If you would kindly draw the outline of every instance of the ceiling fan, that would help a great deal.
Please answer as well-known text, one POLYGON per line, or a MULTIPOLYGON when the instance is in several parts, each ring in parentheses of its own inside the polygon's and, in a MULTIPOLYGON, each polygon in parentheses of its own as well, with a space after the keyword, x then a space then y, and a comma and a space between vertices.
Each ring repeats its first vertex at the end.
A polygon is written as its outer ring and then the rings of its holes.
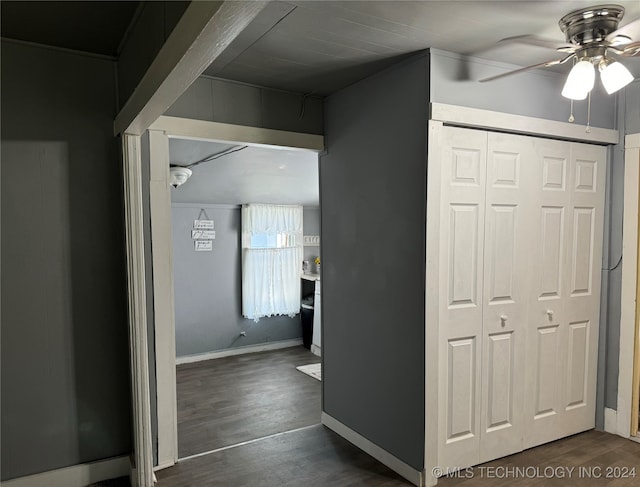
MULTIPOLYGON (((482 82, 490 81, 532 69, 561 65, 573 60, 574 64, 568 76, 562 91, 563 96, 572 100, 584 100, 594 87, 596 66, 600 74, 600 78, 607 93, 612 94, 630 83, 634 78, 627 68, 615 58, 640 56, 640 41, 636 41, 618 31, 618 25, 624 15, 625 9, 620 5, 607 4, 576 10, 562 17, 559 22, 559 27, 565 35, 567 44, 555 50, 567 54, 561 58, 532 65, 480 80, 482 82)), ((556 43, 533 36, 517 36, 500 41, 517 41, 535 45, 548 45, 556 43)), ((640 22, 638 18, 634 23, 640 22)))

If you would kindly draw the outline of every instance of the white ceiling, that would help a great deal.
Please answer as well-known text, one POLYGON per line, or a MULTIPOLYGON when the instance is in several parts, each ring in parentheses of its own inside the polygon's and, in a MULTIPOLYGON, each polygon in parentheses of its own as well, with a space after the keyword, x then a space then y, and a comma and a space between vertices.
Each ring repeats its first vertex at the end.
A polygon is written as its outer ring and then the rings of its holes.
MULTIPOLYGON (((209 75, 264 86, 306 93, 329 94, 377 71, 409 53, 428 48, 434 48, 522 66, 533 64, 561 57, 552 49, 513 43, 495 46, 500 39, 528 34, 542 36, 564 44, 565 40, 557 21, 572 10, 607 3, 602 1, 455 1, 320 1, 294 0, 289 2, 276 1, 269 4, 258 17, 204 73, 209 75)), ((621 26, 640 17, 640 0, 611 2, 623 5, 627 11, 621 26)), ((640 21, 630 32, 635 40, 640 40, 640 21)), ((640 62, 630 59, 625 62, 640 62)))
MULTIPOLYGON (((183 203, 231 204, 259 203, 282 204, 300 204, 307 207, 319 207, 318 168, 318 154, 309 151, 289 150, 255 146, 247 147, 214 160, 202 163, 192 167, 193 175, 188 181, 178 188, 172 190, 172 202, 183 203)), ((169 144, 171 165, 188 165, 228 149, 244 147, 211 141, 171 138, 169 144)))

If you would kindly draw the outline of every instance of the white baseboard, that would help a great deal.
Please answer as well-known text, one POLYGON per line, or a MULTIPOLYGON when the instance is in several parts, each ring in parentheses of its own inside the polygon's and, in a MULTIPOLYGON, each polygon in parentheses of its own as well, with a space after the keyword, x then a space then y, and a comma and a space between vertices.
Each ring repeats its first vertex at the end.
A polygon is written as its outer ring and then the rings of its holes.
POLYGON ((422 472, 415 469, 361 435, 326 413, 322 411, 321 423, 348 441, 376 459, 403 477, 416 486, 421 487, 424 485, 422 472))
POLYGON ((610 408, 604 408, 604 428, 605 432, 613 434, 617 434, 617 411, 610 408))
POLYGON ((213 359, 237 355, 273 350, 297 346, 302 345, 302 339, 292 339, 294 340, 289 340, 253 345, 198 354, 180 357, 176 357, 176 365, 191 363, 213 359))
POLYGON ((84 487, 90 484, 106 480, 124 476, 129 476, 131 468, 129 456, 122 456, 105 460, 82 464, 4 481, 0 485, 3 487, 84 487))
POLYGON ((310 351, 314 354, 319 357, 321 357, 321 347, 318 346, 312 343, 310 351))
POLYGON ((168 468, 169 468, 175 465, 177 463, 172 461, 170 462, 165 462, 165 463, 154 466, 153 469, 154 472, 168 468))

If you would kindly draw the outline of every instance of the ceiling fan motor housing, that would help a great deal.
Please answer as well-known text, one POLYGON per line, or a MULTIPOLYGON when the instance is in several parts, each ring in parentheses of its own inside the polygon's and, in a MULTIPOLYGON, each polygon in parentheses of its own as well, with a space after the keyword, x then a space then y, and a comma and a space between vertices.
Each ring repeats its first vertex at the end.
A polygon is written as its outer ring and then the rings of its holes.
POLYGON ((566 37, 567 42, 575 44, 582 45, 597 42, 603 42, 608 35, 616 30, 620 21, 623 17, 625 11, 623 7, 618 5, 608 4, 581 9, 570 13, 561 18, 559 22, 559 26, 566 37))

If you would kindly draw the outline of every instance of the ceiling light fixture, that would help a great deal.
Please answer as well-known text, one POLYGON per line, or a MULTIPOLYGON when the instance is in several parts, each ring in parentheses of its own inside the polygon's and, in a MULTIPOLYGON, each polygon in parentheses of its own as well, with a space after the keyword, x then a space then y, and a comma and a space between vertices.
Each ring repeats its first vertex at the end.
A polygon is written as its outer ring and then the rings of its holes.
POLYGON ((605 89, 608 94, 612 94, 621 89, 633 81, 634 77, 624 65, 612 59, 603 58, 599 64, 600 78, 605 89))
POLYGON ((590 59, 584 58, 574 65, 569 74, 562 90, 562 96, 574 100, 584 100, 593 87, 595 82, 595 69, 590 59))
POLYGON ((562 92, 562 96, 574 100, 584 100, 593 88, 595 83, 595 69, 594 65, 597 65, 602 83, 607 93, 612 94, 623 88, 633 81, 634 78, 630 71, 621 63, 611 58, 606 57, 606 53, 592 56, 587 56, 580 59, 571 70, 564 85, 562 92))

